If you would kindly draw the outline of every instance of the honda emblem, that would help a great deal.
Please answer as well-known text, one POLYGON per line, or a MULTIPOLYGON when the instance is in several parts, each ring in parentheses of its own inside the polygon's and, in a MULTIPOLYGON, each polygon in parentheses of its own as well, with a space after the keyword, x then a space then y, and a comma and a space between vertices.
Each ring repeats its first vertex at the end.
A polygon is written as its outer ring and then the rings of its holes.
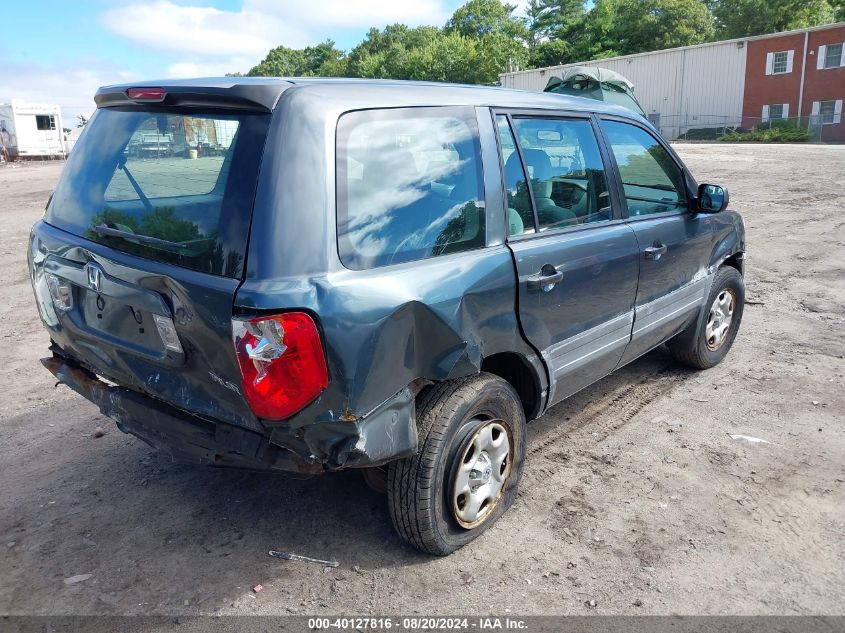
POLYGON ((88 287, 95 292, 100 293, 102 289, 103 270, 97 265, 93 263, 88 263, 85 267, 88 287))

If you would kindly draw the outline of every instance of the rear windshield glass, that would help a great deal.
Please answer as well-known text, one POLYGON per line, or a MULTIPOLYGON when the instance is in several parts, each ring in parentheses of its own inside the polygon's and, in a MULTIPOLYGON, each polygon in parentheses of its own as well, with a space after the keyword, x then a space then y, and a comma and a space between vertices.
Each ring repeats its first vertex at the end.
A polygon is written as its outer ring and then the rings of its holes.
POLYGON ((50 224, 110 247, 155 260, 228 277, 241 277, 260 159, 270 115, 198 113, 194 111, 155 112, 126 109, 101 109, 95 114, 72 151, 45 218, 50 224))

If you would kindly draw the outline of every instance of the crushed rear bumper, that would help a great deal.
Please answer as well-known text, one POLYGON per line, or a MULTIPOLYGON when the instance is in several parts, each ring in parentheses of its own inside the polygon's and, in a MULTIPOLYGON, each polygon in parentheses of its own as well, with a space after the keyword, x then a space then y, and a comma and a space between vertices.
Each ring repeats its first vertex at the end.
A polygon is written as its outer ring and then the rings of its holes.
POLYGON ((216 466, 290 472, 309 475, 347 467, 363 467, 379 465, 396 458, 413 454, 417 444, 416 428, 413 412, 413 397, 407 388, 365 418, 344 423, 329 424, 318 422, 299 428, 274 428, 265 435, 252 430, 196 416, 156 399, 126 388, 109 384, 66 357, 54 356, 42 359, 42 363, 57 379, 96 405, 103 414, 113 419, 120 430, 133 435, 170 456, 175 461, 216 466))

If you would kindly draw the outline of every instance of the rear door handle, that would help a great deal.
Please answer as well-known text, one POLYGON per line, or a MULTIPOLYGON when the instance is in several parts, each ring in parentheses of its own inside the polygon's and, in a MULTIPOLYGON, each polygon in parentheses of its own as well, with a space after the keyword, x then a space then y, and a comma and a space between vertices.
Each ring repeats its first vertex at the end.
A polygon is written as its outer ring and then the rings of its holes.
POLYGON ((537 274, 532 276, 527 279, 527 286, 529 290, 542 290, 546 292, 550 291, 554 285, 562 281, 564 277, 563 272, 557 271, 553 266, 547 265, 537 274))
POLYGON ((656 261, 660 260, 663 255, 668 251, 668 247, 659 241, 655 241, 653 245, 644 249, 645 258, 650 259, 656 261))

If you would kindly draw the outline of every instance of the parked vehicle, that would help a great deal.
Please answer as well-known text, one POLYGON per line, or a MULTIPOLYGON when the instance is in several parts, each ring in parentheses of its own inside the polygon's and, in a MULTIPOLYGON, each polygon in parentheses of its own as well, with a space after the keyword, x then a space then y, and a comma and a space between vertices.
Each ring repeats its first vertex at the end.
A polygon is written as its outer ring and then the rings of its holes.
POLYGON ((627 109, 593 100, 490 88, 379 81, 232 78, 100 88, 97 110, 69 161, 44 216, 33 228, 28 261, 41 317, 51 337, 51 356, 42 362, 62 382, 93 402, 121 428, 178 459, 203 464, 314 474, 348 468, 363 469, 372 484, 385 472, 390 514, 401 537, 425 552, 446 555, 477 537, 513 504, 526 454, 526 421, 664 342, 685 363, 703 369, 719 363, 734 342, 743 312, 744 227, 740 215, 726 210, 729 194, 718 185, 697 185, 686 166, 645 120, 627 109), (135 132, 153 118, 160 130, 217 120, 233 133, 224 156, 134 158, 123 151, 135 132))
POLYGON ((15 99, 6 104, 0 103, 0 154, 8 161, 22 159, 39 159, 65 156, 66 151, 63 136, 61 109, 57 104, 34 104, 15 99))

